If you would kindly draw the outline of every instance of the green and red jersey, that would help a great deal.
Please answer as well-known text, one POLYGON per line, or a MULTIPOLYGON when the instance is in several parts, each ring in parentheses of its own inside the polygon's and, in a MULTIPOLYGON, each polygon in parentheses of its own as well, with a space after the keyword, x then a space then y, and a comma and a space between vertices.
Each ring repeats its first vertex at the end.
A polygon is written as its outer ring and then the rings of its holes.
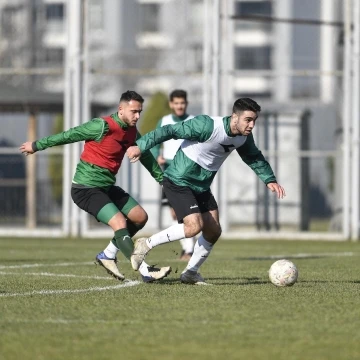
MULTIPOLYGON (((106 188, 114 184, 116 180, 115 176, 119 169, 124 156, 128 147, 132 146, 141 136, 135 127, 130 127, 119 119, 118 114, 115 113, 110 116, 102 118, 95 118, 88 122, 60 133, 39 139, 33 143, 33 149, 36 151, 44 150, 50 147, 72 143, 81 141, 85 141, 85 145, 73 179, 74 183, 86 186, 106 188)), ((161 182, 163 177, 162 171, 150 151, 148 151, 141 157, 141 162, 154 178, 156 181, 161 182)))

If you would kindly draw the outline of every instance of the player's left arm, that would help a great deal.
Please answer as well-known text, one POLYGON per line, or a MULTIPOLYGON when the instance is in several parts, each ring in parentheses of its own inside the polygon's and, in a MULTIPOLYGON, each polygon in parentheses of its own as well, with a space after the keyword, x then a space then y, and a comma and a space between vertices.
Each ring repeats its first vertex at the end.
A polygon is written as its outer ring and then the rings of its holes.
POLYGON ((63 145, 81 141, 90 140, 100 141, 104 135, 108 130, 108 125, 103 119, 99 118, 95 118, 83 124, 65 131, 36 140, 24 143, 19 148, 21 152, 25 153, 25 155, 32 154, 38 151, 41 151, 51 147, 63 145))
POLYGON ((245 144, 240 147, 236 149, 238 153, 242 159, 255 173, 266 185, 271 191, 276 193, 278 198, 282 198, 286 195, 283 187, 277 183, 276 177, 270 165, 265 158, 262 153, 255 144, 254 139, 251 133, 247 138, 245 144))
MULTIPOLYGON (((141 164, 146 168, 155 180, 159 183, 161 183, 163 179, 163 172, 160 166, 150 150, 146 150, 142 155, 140 159, 141 164)), ((136 140, 140 139, 141 135, 138 131, 137 134, 136 140)))

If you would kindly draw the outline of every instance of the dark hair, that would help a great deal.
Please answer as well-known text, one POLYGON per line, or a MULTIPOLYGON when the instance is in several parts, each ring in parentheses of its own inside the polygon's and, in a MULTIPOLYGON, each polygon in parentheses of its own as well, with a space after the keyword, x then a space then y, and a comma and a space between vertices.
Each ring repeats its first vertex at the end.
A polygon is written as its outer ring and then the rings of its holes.
POLYGON ((248 110, 255 112, 260 112, 261 110, 261 108, 259 104, 250 98, 239 98, 234 102, 233 109, 233 113, 237 113, 248 110))
POLYGON ((179 89, 176 89, 171 92, 169 96, 170 101, 173 101, 174 98, 181 98, 187 101, 187 92, 183 90, 179 89))
POLYGON ((132 100, 134 100, 140 102, 142 105, 144 101, 144 100, 141 95, 140 95, 134 91, 132 91, 128 90, 122 94, 119 102, 129 102, 132 100))

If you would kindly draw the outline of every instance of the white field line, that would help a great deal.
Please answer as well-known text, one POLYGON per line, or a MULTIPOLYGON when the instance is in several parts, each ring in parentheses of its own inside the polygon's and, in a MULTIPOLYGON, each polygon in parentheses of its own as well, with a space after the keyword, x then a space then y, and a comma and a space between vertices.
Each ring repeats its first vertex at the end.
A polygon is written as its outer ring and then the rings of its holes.
POLYGON ((258 259, 265 258, 275 259, 282 258, 287 258, 285 257, 292 258, 298 258, 319 257, 344 257, 359 256, 360 254, 360 253, 348 252, 344 252, 334 253, 328 252, 330 253, 307 253, 287 254, 278 255, 258 256, 260 257, 254 256, 249 256, 249 258, 260 258, 258 259))
POLYGON ((129 324, 139 323, 140 325, 141 320, 135 320, 137 321, 131 320, 132 321, 125 320, 123 321, 119 319, 111 320, 91 319, 93 320, 81 319, 72 320, 70 319, 53 319, 49 318, 51 319, 38 320, 16 319, 7 320, 3 321, 0 318, 0 323, 7 323, 34 324, 41 324, 45 323, 56 324, 97 324, 129 324))
POLYGON ((37 276, 58 277, 80 278, 88 279, 101 280, 110 280, 114 281, 114 278, 110 277, 100 276, 88 276, 84 275, 64 274, 51 273, 45 272, 32 273, 12 272, 8 272, 0 271, 0 275, 18 275, 22 276, 24 275, 37 276))
MULTIPOLYGON (((359 252, 330 252, 326 253, 308 253, 286 254, 275 255, 253 256, 246 256, 250 259, 255 258, 262 258, 273 259, 290 257, 295 258, 300 258, 313 257, 317 256, 324 257, 360 256, 359 252)), ((0 270, 13 269, 31 268, 44 267, 64 267, 73 266, 90 265, 94 265, 94 262, 70 262, 66 263, 52 263, 48 264, 40 263, 31 264, 13 265, 0 265, 0 270)), ((159 259, 157 260, 153 260, 152 262, 160 261, 165 262, 180 262, 180 259, 159 259)))
POLYGON ((46 267, 62 267, 73 266, 90 265, 94 265, 95 262, 71 262, 67 263, 53 263, 47 264, 41 263, 16 265, 4 265, 0 266, 0 269, 6 269, 27 268, 46 267))
POLYGON ((67 294, 83 293, 104 291, 117 289, 134 286, 138 285, 141 283, 138 281, 128 281, 114 286, 98 287, 93 287, 85 289, 77 289, 55 290, 44 290, 34 291, 22 293, 0 293, 0 297, 8 297, 29 296, 38 295, 67 294))

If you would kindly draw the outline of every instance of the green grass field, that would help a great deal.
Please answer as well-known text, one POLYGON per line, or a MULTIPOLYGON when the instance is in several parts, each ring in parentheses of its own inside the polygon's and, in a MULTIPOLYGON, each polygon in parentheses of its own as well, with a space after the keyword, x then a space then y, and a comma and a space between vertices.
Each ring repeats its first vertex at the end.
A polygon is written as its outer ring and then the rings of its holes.
POLYGON ((137 359, 268 359, 316 359, 360 359, 360 244, 335 242, 257 241, 219 241, 200 273, 214 286, 192 286, 180 284, 178 277, 185 264, 177 260, 178 243, 161 246, 153 250, 148 257, 150 263, 173 266, 173 273, 158 284, 143 284, 137 273, 132 271, 129 263, 120 260, 121 271, 132 281, 121 283, 108 276, 103 269, 93 264, 93 258, 108 242, 107 240, 31 239, 0 239, 0 359, 137 359), (268 281, 267 272, 274 260, 285 257, 291 259, 299 268, 299 280, 292 288, 277 288, 268 281))

